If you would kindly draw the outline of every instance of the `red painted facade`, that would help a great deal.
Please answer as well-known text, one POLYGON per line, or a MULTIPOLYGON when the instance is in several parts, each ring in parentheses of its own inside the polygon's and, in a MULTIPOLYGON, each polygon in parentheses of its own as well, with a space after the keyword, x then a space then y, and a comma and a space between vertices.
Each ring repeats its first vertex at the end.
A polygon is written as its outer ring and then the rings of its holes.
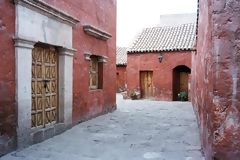
POLYGON ((5 143, 7 147, 0 144, 0 155, 9 151, 17 145, 15 143, 14 145, 16 133, 16 121, 15 90, 15 61, 14 44, 13 40, 15 29, 15 8, 14 4, 10 3, 10 1, 4 0, 0 2, 0 61, 1 59, 0 68, 0 139, 5 143))
POLYGON ((126 90, 127 80, 127 69, 126 71, 127 66, 125 65, 117 65, 116 78, 116 85, 117 89, 116 87, 117 92, 123 91, 126 90))
MULTIPOLYGON (((71 15, 80 21, 73 29, 73 48, 77 50, 74 56, 73 69, 73 123, 76 124, 79 122, 92 118, 110 111, 114 110, 116 106, 115 86, 116 68, 116 0, 93 0, 89 1, 81 0, 43 0, 48 4, 71 15), (89 52, 101 56, 107 56, 107 62, 103 64, 103 89, 93 90, 89 90, 89 61, 85 60, 84 53, 89 52), (101 29, 111 34, 112 37, 106 41, 100 40, 86 34, 83 30, 83 25, 87 25, 89 24, 101 29)), ((0 137, 4 136, 15 139, 16 135, 16 124, 15 87, 15 56, 13 38, 15 34, 15 5, 11 1, 5 0, 0 0, 0 57, 1 61, 0 66, 0 137)), ((0 144, 0 155, 2 149, 0 144)), ((14 145, 7 148, 14 148, 14 145)))
POLYGON ((228 1, 208 0, 200 0, 199 3, 198 38, 197 43, 197 52, 192 59, 192 101, 198 117, 201 134, 201 138, 205 155, 207 160, 239 160, 240 154, 240 84, 240 56, 239 52, 240 28, 240 21, 239 17, 240 13, 240 6, 239 1, 235 0, 228 1))
POLYGON ((74 56, 73 77, 73 122, 76 123, 83 121, 96 116, 103 113, 114 109, 116 99, 115 94, 115 81, 112 81, 113 77, 116 77, 116 35, 116 0, 93 0, 89 1, 79 0, 75 0, 71 1, 67 0, 43 0, 46 2, 62 10, 67 13, 68 13, 80 20, 80 21, 74 29, 73 32, 73 48, 78 49, 74 56), (104 63, 103 70, 103 89, 97 90, 89 90, 89 62, 84 59, 84 52, 89 52, 97 55, 104 56, 108 57, 107 63, 104 63), (95 38, 84 33, 83 28, 84 24, 90 24, 107 32, 113 36, 107 41, 102 41, 95 38))
POLYGON ((111 110, 115 108, 115 81, 112 81, 113 77, 116 77, 116 55, 116 40, 116 4, 115 0, 94 0, 90 1, 78 0, 73 1, 65 0, 60 1, 56 0, 45 0, 46 2, 59 8, 79 19, 80 23, 74 28, 73 35, 73 46, 77 51, 74 57, 74 62, 73 89, 73 122, 77 123, 111 110), (103 70, 103 89, 99 90, 89 90, 89 62, 84 59, 84 52, 90 52, 102 56, 108 56, 108 62, 104 63, 103 70), (111 34, 113 36, 107 41, 102 41, 88 35, 84 33, 83 28, 83 24, 90 24, 97 27, 102 29, 111 34))
POLYGON ((154 99, 161 100, 172 101, 173 99, 173 69, 178 66, 185 66, 189 68, 191 68, 191 51, 177 51, 175 52, 163 52, 163 59, 161 63, 159 61, 159 53, 133 53, 135 54, 128 53, 127 79, 128 91, 129 95, 132 90, 140 90, 140 71, 153 71, 153 93, 154 99))

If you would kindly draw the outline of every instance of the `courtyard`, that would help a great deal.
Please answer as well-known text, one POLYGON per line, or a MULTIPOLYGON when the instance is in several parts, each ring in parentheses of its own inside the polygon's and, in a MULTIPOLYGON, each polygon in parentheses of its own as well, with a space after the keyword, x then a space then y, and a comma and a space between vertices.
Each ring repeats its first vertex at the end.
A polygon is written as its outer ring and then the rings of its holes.
POLYGON ((16 151, 0 158, 0 160, 77 160, 144 160, 148 159, 163 160, 203 160, 199 136, 199 130, 197 125, 197 121, 190 102, 172 102, 141 100, 123 100, 121 95, 117 93, 117 109, 116 111, 79 124, 60 135, 54 137, 41 143, 31 146, 21 151, 16 151))

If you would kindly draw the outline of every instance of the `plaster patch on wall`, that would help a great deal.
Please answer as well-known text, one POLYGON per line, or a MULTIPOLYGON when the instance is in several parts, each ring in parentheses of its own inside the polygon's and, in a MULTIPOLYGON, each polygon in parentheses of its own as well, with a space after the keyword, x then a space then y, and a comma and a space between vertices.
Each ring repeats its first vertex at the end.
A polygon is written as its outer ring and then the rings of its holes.
POLYGON ((240 40, 240 28, 238 29, 237 30, 235 34, 235 40, 240 40))
POLYGON ((213 99, 213 104, 216 106, 220 106, 220 99, 219 101, 220 97, 218 96, 214 96, 213 99))
POLYGON ((44 41, 47 42, 46 28, 46 22, 44 20, 42 24, 43 35, 44 41))
POLYGON ((215 55, 214 54, 215 58, 215 62, 214 62, 216 66, 216 70, 215 73, 216 79, 219 79, 220 75, 219 74, 219 67, 220 69, 219 62, 219 55, 221 48, 220 49, 221 45, 221 40, 219 39, 215 39, 214 43, 214 47, 215 55))
POLYGON ((223 11, 225 9, 226 5, 226 0, 221 0, 223 1, 214 1, 213 4, 213 11, 217 13, 219 13, 223 11))
POLYGON ((231 130, 232 134, 233 133, 239 130, 240 129, 239 120, 237 112, 237 110, 233 111, 235 112, 230 111, 232 112, 229 112, 226 118, 225 125, 225 129, 230 130, 231 130))
POLYGON ((232 0, 228 0, 227 2, 226 0, 226 8, 233 11, 237 12, 240 11, 240 9, 238 5, 236 5, 237 0, 236 2, 232 0))
POLYGON ((6 26, 4 25, 2 20, 0 18, 0 31, 2 31, 6 29, 6 26))
POLYGON ((214 143, 216 144, 225 139, 226 138, 227 138, 225 133, 227 132, 231 132, 233 135, 237 134, 240 128, 238 114, 237 110, 236 109, 233 113, 232 111, 228 112, 228 113, 224 122, 216 131, 215 130, 213 134, 214 136, 214 143))
POLYGON ((228 117, 226 120, 226 129, 232 129, 230 128, 234 127, 234 121, 233 117, 228 117))
POLYGON ((233 66, 232 69, 232 105, 235 109, 237 106, 237 101, 236 103, 237 97, 237 92, 238 84, 237 86, 238 82, 238 68, 237 66, 233 66))
POLYGON ((209 61, 210 61, 208 57, 205 57, 204 60, 204 80, 207 84, 208 82, 208 77, 210 70, 209 61))
POLYGON ((220 127, 216 129, 213 133, 213 138, 214 136, 213 140, 215 144, 216 144, 223 140, 225 135, 224 136, 224 132, 226 128, 226 123, 222 123, 220 124, 221 126, 220 127))
POLYGON ((238 78, 232 78, 233 82, 233 89, 232 94, 234 95, 233 98, 236 98, 237 90, 237 86, 238 78))
POLYGON ((157 159, 162 157, 161 154, 160 154, 156 152, 147 152, 143 155, 144 159, 157 159))

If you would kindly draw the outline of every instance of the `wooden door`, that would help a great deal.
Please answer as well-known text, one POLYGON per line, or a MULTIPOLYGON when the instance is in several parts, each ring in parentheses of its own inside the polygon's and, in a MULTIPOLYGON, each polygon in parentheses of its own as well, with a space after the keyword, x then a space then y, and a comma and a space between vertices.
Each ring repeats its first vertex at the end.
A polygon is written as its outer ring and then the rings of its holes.
POLYGON ((188 93, 188 73, 186 72, 180 72, 180 90, 181 92, 184 91, 187 93, 188 93))
POLYGON ((32 128, 39 127, 45 127, 52 124, 56 123, 58 119, 58 63, 58 58, 56 50, 54 48, 38 46, 33 48, 32 55, 32 128))
POLYGON ((152 82, 153 72, 151 71, 141 71, 140 74, 140 80, 141 94, 142 98, 149 98, 153 97, 153 80, 152 82))

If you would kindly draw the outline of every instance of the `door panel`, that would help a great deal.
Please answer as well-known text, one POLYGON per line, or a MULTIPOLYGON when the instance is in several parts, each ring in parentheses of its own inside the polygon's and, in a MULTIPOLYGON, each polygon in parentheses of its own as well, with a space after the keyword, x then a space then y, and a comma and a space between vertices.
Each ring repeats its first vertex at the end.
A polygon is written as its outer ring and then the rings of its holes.
POLYGON ((184 72, 180 72, 180 91, 184 91, 188 93, 188 73, 184 72))
POLYGON ((172 86, 173 100, 175 101, 180 100, 178 96, 178 95, 180 92, 184 92, 188 93, 188 88, 189 74, 191 73, 191 69, 186 66, 182 65, 180 66, 178 66, 173 69, 173 75, 172 86))
POLYGON ((153 72, 151 71, 141 71, 140 74, 140 80, 141 94, 142 98, 149 98, 153 97, 153 80, 152 82, 153 72))
POLYGON ((58 110, 58 59, 56 50, 54 48, 38 46, 33 48, 32 55, 32 128, 37 127, 44 127, 51 124, 56 123, 58 118, 57 116, 58 110))
POLYGON ((179 100, 178 95, 179 93, 184 91, 184 92, 188 93, 188 81, 189 73, 185 72, 181 72, 175 71, 173 73, 173 100, 175 101, 179 100))

